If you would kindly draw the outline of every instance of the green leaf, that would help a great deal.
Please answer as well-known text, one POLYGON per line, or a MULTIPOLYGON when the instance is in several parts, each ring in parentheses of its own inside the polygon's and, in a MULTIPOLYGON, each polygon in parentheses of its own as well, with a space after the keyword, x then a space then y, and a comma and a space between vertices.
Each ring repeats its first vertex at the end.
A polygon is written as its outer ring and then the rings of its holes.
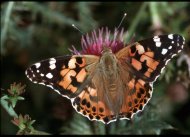
POLYGON ((24 100, 24 97, 19 96, 18 95, 17 100, 24 100))
POLYGON ((3 108, 7 111, 10 116, 14 117, 18 117, 18 116, 14 110, 11 104, 10 106, 8 102, 6 101, 10 99, 9 98, 8 95, 4 95, 6 96, 1 97, 1 104, 3 108))

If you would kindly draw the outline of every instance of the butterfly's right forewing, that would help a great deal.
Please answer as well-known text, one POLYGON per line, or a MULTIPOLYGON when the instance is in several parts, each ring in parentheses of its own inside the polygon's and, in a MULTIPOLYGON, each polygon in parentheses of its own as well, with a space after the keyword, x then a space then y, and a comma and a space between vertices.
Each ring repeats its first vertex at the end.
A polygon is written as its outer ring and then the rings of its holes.
POLYGON ((60 94, 65 97, 70 98, 76 97, 83 90, 90 80, 92 78, 90 78, 99 59, 97 56, 87 55, 75 55, 73 56, 65 56, 47 59, 40 62, 36 63, 30 67, 26 70, 26 74, 27 76, 32 82, 44 85, 52 88, 60 94))

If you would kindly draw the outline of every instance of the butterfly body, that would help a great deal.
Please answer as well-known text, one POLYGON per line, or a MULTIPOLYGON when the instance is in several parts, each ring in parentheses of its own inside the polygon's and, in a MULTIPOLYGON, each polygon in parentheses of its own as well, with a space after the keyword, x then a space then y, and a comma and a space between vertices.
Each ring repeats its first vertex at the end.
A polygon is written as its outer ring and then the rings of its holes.
MULTIPOLYGON (((99 100, 105 103, 106 107, 110 109, 113 113, 114 114, 119 114, 119 112, 122 106, 124 98, 123 94, 125 93, 123 85, 123 81, 121 78, 122 76, 120 72, 121 72, 121 66, 119 63, 119 61, 115 55, 111 50, 109 47, 105 47, 102 52, 102 54, 97 64, 98 68, 97 68, 95 73, 98 75, 93 78, 96 78, 100 80, 94 80, 95 86, 97 90, 99 97, 98 95, 99 100)), ((127 71, 124 72, 126 73, 122 75, 126 75, 127 71)))
MULTIPOLYGON (((94 43, 89 40, 82 43, 86 43, 95 44, 99 42, 99 46, 101 53, 97 55, 79 55, 63 56, 44 60, 33 65, 26 70, 26 75, 32 82, 48 86, 55 90, 61 95, 70 99, 72 104, 76 111, 91 120, 97 120, 107 124, 118 119, 131 119, 135 113, 142 111, 152 96, 152 87, 153 83, 158 77, 171 58, 182 50, 185 41, 183 37, 177 34, 171 34, 167 35, 155 36, 154 37, 136 42, 125 46, 116 52, 110 45, 115 42, 116 46, 118 42, 121 46, 121 42, 111 41, 109 44, 109 40, 106 37, 104 42, 101 38, 94 43)), ((102 33, 98 34, 102 36, 102 33)))

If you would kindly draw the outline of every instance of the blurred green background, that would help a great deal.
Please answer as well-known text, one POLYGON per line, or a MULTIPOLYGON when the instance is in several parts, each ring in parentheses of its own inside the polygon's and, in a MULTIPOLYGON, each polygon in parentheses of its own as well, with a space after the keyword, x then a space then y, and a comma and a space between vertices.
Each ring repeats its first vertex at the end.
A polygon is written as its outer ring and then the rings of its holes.
MULTIPOLYGON (((14 109, 17 114, 28 115, 36 121, 32 126, 37 130, 53 134, 190 134, 190 66, 190 2, 139 2, 135 3, 131 2, 112 2, 108 3, 102 2, 1 2, 1 97, 8 93, 7 90, 13 82, 26 84, 25 92, 21 95, 26 99, 23 101, 18 101, 14 109), (129 43, 132 38, 136 41, 160 34, 178 33, 186 38, 186 44, 184 50, 178 56, 173 58, 167 66, 165 70, 159 78, 154 84, 154 90, 152 98, 142 113, 135 115, 132 121, 124 120, 105 125, 99 122, 92 122, 77 113, 72 107, 70 102, 67 98, 63 98, 51 89, 31 82, 26 78, 25 73, 26 68, 32 64, 46 58, 70 54, 69 49, 73 45, 79 50, 81 49, 80 45, 81 33, 70 25, 75 24, 82 31, 86 33, 98 28, 107 26, 112 32, 119 24, 125 12, 128 15, 121 25, 128 33, 124 40, 129 43)), ((1 105, 1 134, 17 134, 18 128, 10 122, 13 119, 1 105)))

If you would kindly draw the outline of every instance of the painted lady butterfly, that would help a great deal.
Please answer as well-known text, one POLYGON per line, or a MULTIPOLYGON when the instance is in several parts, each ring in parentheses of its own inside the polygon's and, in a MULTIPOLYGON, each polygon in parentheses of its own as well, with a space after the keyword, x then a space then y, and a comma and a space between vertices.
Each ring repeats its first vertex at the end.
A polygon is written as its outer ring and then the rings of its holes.
MULTIPOLYGON (((91 120, 97 120, 107 124, 118 119, 131 119, 135 113, 143 110, 143 109, 150 99, 152 95, 152 84, 158 77, 170 59, 175 55, 181 51, 186 40, 181 36, 177 34, 171 34, 156 36, 125 46, 124 46, 117 51, 114 50, 115 47, 111 46, 115 42, 116 46, 120 42, 115 36, 111 42, 106 35, 104 39, 99 37, 96 39, 96 35, 90 40, 88 36, 85 42, 83 38, 83 46, 90 52, 87 45, 100 43, 94 50, 98 50, 100 54, 92 55, 86 55, 82 54, 78 55, 64 56, 47 59, 33 65, 26 70, 26 75, 32 82, 48 86, 52 88, 61 95, 70 99, 72 104, 76 111, 91 120)), ((99 32, 100 37, 103 32, 99 32)))

